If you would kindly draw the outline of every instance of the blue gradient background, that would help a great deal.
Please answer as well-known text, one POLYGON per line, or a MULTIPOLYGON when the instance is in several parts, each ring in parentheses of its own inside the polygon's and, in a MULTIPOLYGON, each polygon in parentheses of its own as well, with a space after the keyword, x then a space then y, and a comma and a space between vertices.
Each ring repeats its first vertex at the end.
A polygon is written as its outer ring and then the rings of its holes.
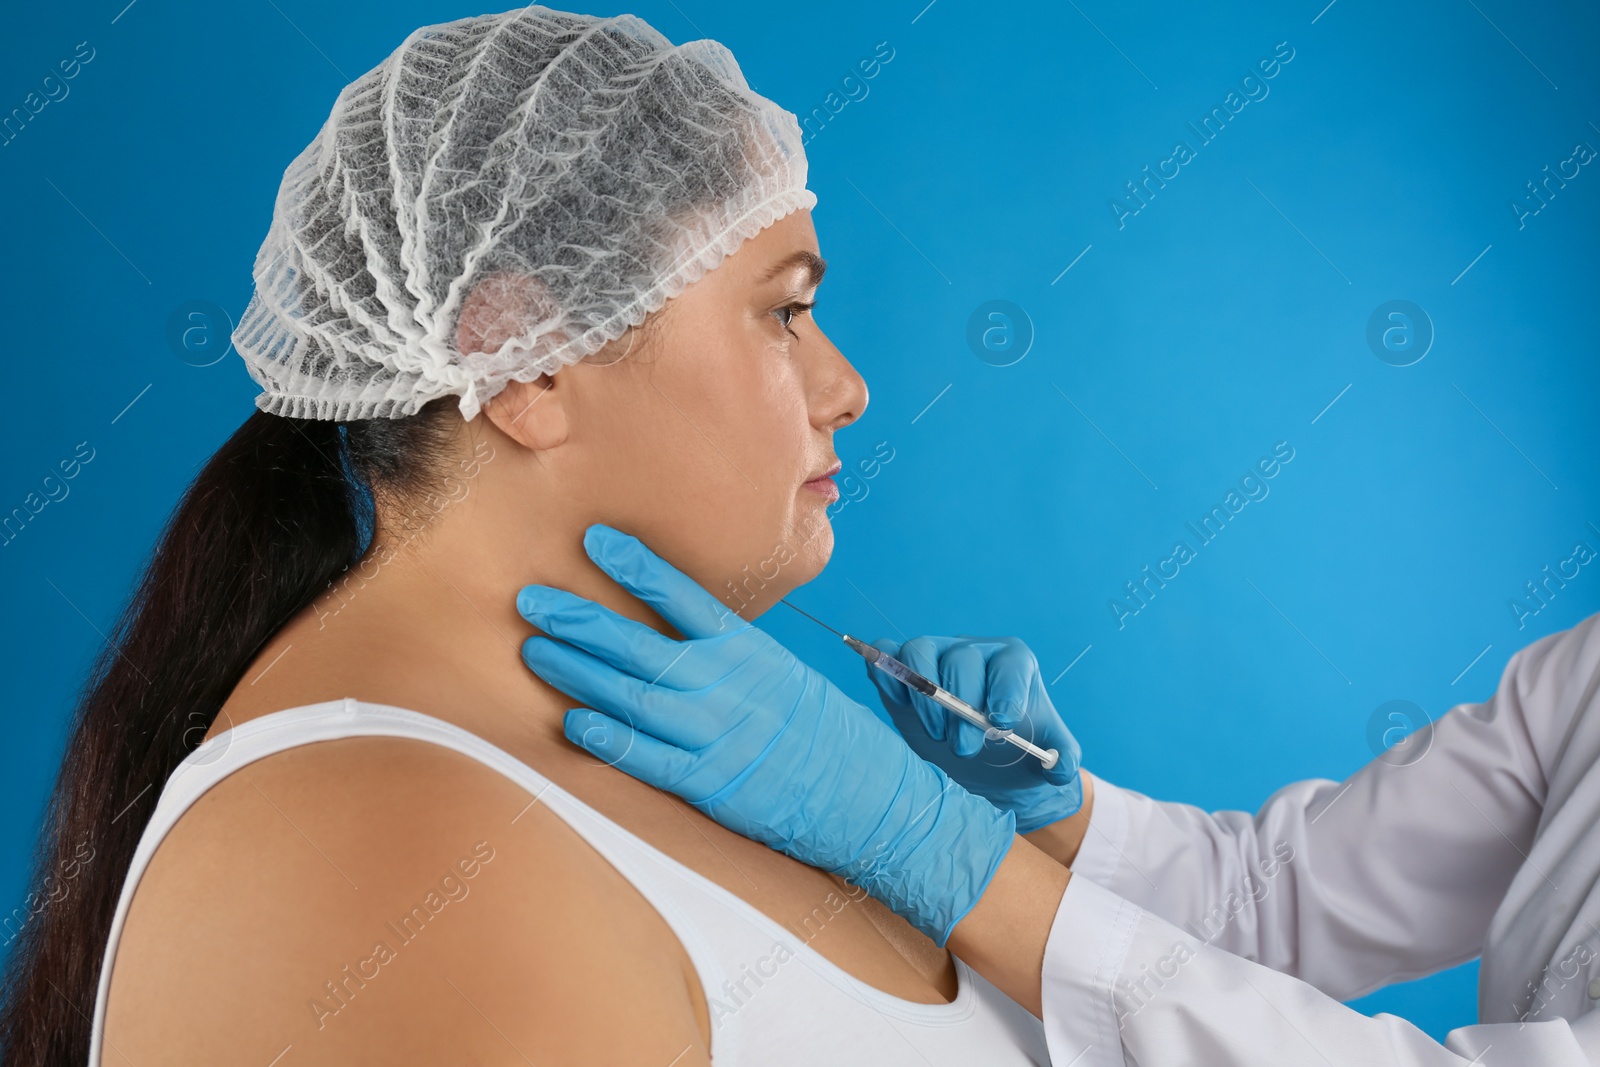
MULTIPOLYGON (((1513 651, 1600 608, 1600 577, 1588 567, 1522 628, 1507 602, 1581 538, 1600 547, 1595 318, 1598 164, 1590 163, 1520 229, 1510 204, 1583 141, 1599 148, 1594 7, 1474 2, 1287 4, 820 3, 769 9, 723 0, 664 0, 631 8, 676 41, 712 36, 731 47, 754 87, 802 116, 824 109, 808 146, 821 250, 832 264, 816 316, 870 382, 870 410, 836 442, 848 469, 886 440, 895 458, 847 487, 833 565, 794 601, 863 636, 1014 633, 1033 647, 1093 770, 1125 786, 1207 807, 1253 808, 1293 778, 1347 776, 1370 758, 1368 719, 1389 699, 1413 700, 1433 715, 1488 695, 1513 651), (1107 602, 1154 563, 1279 440, 1296 451, 1269 488, 1121 629, 1107 602), (1422 307, 1437 335, 1422 361, 1399 368, 1377 359, 1364 338, 1373 309, 1396 298, 1422 307), (1012 340, 1032 335, 1026 357, 1007 367, 980 360, 966 340, 973 310, 994 299, 1018 305, 1012 340), (1189 130, 1283 40, 1295 55, 1210 145, 1189 130), (1197 156, 1120 229, 1107 203, 1182 138, 1197 156), (882 41, 894 56, 863 84, 843 81, 882 41)), ((255 389, 236 356, 196 368, 168 347, 168 317, 191 299, 241 313, 281 172, 317 131, 342 86, 383 59, 415 26, 480 13, 470 4, 276 1, 230 5, 118 0, 18 9, 0 47, 0 113, 17 106, 84 40, 96 56, 0 153, 9 383, 0 510, 15 508, 83 440, 96 457, 0 554, 9 732, 0 756, 0 907, 21 906, 28 856, 79 685, 169 510, 196 469, 249 413, 255 389)), ((1436 1036, 1475 1019, 1475 963, 1362 999, 1359 1009, 1401 1013, 1436 1036)), ((866 701, 861 664, 822 631, 782 608, 762 624, 866 701)))

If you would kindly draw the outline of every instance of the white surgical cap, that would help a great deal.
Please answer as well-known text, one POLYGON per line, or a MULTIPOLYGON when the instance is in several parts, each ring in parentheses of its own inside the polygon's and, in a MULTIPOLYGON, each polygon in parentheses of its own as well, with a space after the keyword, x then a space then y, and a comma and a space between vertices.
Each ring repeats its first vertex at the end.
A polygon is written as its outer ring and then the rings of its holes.
POLYGON ((595 353, 713 268, 757 232, 793 210, 813 207, 797 118, 749 89, 733 55, 718 42, 702 40, 676 46, 634 15, 601 18, 531 7, 418 29, 378 67, 344 88, 315 140, 287 167, 253 271, 256 289, 232 337, 253 379, 263 387, 257 407, 284 416, 338 420, 407 416, 438 396, 458 395, 463 418, 471 418, 511 380, 529 381, 595 353), (536 295, 509 310, 508 338, 492 352, 456 352, 457 318, 474 284, 501 274, 528 279, 536 295))

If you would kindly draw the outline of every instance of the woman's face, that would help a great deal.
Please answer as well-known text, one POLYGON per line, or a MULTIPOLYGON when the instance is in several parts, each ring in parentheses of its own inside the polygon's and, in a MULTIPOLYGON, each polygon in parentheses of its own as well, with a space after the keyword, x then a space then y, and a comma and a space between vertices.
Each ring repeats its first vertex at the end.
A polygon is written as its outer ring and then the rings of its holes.
MULTIPOLYGON (((534 420, 529 436, 555 446, 536 449, 543 499, 532 506, 552 505, 551 491, 577 523, 603 522, 635 535, 748 620, 822 571, 834 544, 826 512, 838 492, 828 481, 813 481, 839 468, 832 434, 861 415, 869 399, 865 382, 801 306, 813 299, 823 267, 809 211, 795 211, 763 230, 660 310, 643 330, 626 335, 596 359, 627 351, 619 361, 578 363, 505 398, 526 408, 517 421, 534 420)), ((506 406, 497 402, 496 424, 504 425, 506 406)))

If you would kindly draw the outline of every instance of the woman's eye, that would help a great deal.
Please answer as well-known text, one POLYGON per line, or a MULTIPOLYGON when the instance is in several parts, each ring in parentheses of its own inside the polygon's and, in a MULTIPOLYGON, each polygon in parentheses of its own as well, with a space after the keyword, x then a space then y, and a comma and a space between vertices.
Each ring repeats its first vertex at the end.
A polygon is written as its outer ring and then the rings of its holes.
POLYGON ((794 318, 798 315, 806 313, 815 306, 815 301, 809 302, 796 302, 788 304, 774 310, 772 314, 777 317, 782 327, 792 335, 798 337, 791 328, 794 318))

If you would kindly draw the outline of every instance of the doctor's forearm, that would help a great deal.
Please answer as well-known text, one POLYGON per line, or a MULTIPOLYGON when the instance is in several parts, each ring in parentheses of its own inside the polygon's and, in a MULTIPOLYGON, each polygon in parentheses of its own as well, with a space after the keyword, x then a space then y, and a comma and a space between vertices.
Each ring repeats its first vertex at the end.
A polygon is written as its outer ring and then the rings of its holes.
POLYGON ((1074 815, 1023 835, 1030 843, 1063 866, 1070 867, 1074 860, 1088 830, 1094 803, 1094 779, 1088 772, 1082 771, 1083 802, 1079 810, 1074 815))
POLYGON ((1042 973, 1046 943, 1072 872, 1023 837, 1018 836, 977 904, 953 929, 946 946, 987 980, 1035 1015, 1043 1019, 1041 1003, 1042 973))

